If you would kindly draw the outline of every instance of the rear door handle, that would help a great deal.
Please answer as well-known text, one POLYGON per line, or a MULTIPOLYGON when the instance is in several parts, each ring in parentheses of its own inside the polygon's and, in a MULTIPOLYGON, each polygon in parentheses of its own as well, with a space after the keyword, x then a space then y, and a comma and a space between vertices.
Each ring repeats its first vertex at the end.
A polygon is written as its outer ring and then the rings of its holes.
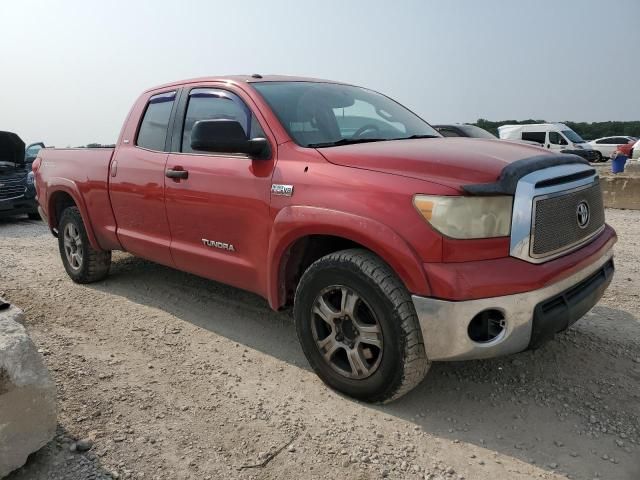
POLYGON ((184 170, 180 167, 176 167, 175 169, 167 169, 165 172, 166 177, 171 178, 176 180, 183 179, 187 179, 188 177, 188 171, 184 170))

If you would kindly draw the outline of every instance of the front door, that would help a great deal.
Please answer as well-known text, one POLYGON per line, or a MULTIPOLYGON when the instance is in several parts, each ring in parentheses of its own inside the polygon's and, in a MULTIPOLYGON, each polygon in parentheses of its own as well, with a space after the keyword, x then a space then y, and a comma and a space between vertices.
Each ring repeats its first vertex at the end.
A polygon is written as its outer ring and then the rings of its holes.
POLYGON ((569 149, 568 142, 560 132, 554 131, 549 131, 548 134, 548 148, 555 151, 560 151, 564 150, 569 149))
POLYGON ((171 234, 171 252, 177 268, 262 294, 266 293, 265 274, 270 224, 269 208, 271 181, 276 152, 272 149, 271 159, 264 160, 251 159, 247 155, 196 151, 191 146, 191 131, 195 122, 207 119, 229 119, 239 121, 250 138, 267 137, 254 114, 238 92, 217 88, 202 87, 186 90, 178 110, 172 151, 168 158, 165 185, 166 208, 171 234))

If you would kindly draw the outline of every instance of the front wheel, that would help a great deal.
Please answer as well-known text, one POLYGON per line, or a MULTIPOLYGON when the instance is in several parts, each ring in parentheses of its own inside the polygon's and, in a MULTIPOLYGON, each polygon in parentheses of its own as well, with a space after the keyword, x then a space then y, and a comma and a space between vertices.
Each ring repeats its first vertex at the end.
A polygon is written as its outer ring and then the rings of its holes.
POLYGON ((77 283, 90 283, 101 280, 107 276, 111 262, 111 251, 103 251, 94 249, 89 242, 86 230, 79 210, 75 207, 69 207, 62 212, 58 228, 58 240, 60 253, 65 269, 72 280, 77 283))
POLYGON ((402 396, 422 381, 430 366, 425 351, 417 316, 409 294, 404 286, 389 267, 376 256, 367 250, 353 249, 330 254, 313 263, 303 275, 296 291, 294 314, 297 333, 304 352, 311 366, 321 379, 332 388, 358 399, 373 402, 387 402, 402 396))
MULTIPOLYGON (((603 162, 603 157, 601 153, 602 152, 596 151, 594 157, 594 162, 597 163, 603 162)), ((606 161, 605 159, 604 161, 606 161)))

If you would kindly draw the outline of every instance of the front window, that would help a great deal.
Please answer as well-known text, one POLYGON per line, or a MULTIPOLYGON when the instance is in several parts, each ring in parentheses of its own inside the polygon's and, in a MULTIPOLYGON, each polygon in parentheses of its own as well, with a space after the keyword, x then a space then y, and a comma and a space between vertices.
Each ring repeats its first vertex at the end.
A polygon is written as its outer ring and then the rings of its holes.
POLYGON ((184 123, 181 151, 187 153, 197 152, 191 148, 191 133, 194 125, 197 121, 204 120, 220 119, 233 120, 239 122, 248 138, 265 137, 264 132, 249 108, 240 97, 231 92, 221 89, 200 88, 191 90, 184 123))
POLYGON ((585 143, 585 139, 584 141, 577 133, 570 129, 568 129, 561 132, 567 139, 573 143, 585 143))
POLYGON ((568 144, 566 140, 562 136, 559 132, 551 131, 553 132, 549 132, 549 143, 557 145, 566 145, 568 144))
POLYGON ((417 116, 396 102, 378 93, 363 88, 345 85, 315 82, 259 82, 251 84, 264 98, 289 134, 297 144, 306 147, 326 147, 344 144, 413 138, 441 137, 434 129, 417 116))

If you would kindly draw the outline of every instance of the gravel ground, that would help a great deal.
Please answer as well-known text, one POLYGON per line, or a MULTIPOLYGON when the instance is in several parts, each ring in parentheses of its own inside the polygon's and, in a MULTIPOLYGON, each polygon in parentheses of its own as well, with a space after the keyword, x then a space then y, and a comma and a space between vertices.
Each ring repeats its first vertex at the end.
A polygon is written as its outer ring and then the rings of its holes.
POLYGON ((538 351, 487 361, 434 364, 425 382, 407 396, 385 407, 361 404, 327 389, 309 369, 297 341, 289 313, 272 313, 265 301, 251 294, 118 253, 109 278, 102 283, 81 287, 69 281, 58 258, 57 244, 42 223, 24 220, 0 221, 0 293, 26 311, 28 329, 41 350, 58 385, 59 429, 55 440, 31 458, 27 465, 11 475, 9 480, 114 478, 175 479, 276 479, 323 478, 468 479, 591 478, 636 480, 640 479, 640 211, 607 210, 608 220, 618 231, 616 278, 600 304, 574 327, 538 351))

